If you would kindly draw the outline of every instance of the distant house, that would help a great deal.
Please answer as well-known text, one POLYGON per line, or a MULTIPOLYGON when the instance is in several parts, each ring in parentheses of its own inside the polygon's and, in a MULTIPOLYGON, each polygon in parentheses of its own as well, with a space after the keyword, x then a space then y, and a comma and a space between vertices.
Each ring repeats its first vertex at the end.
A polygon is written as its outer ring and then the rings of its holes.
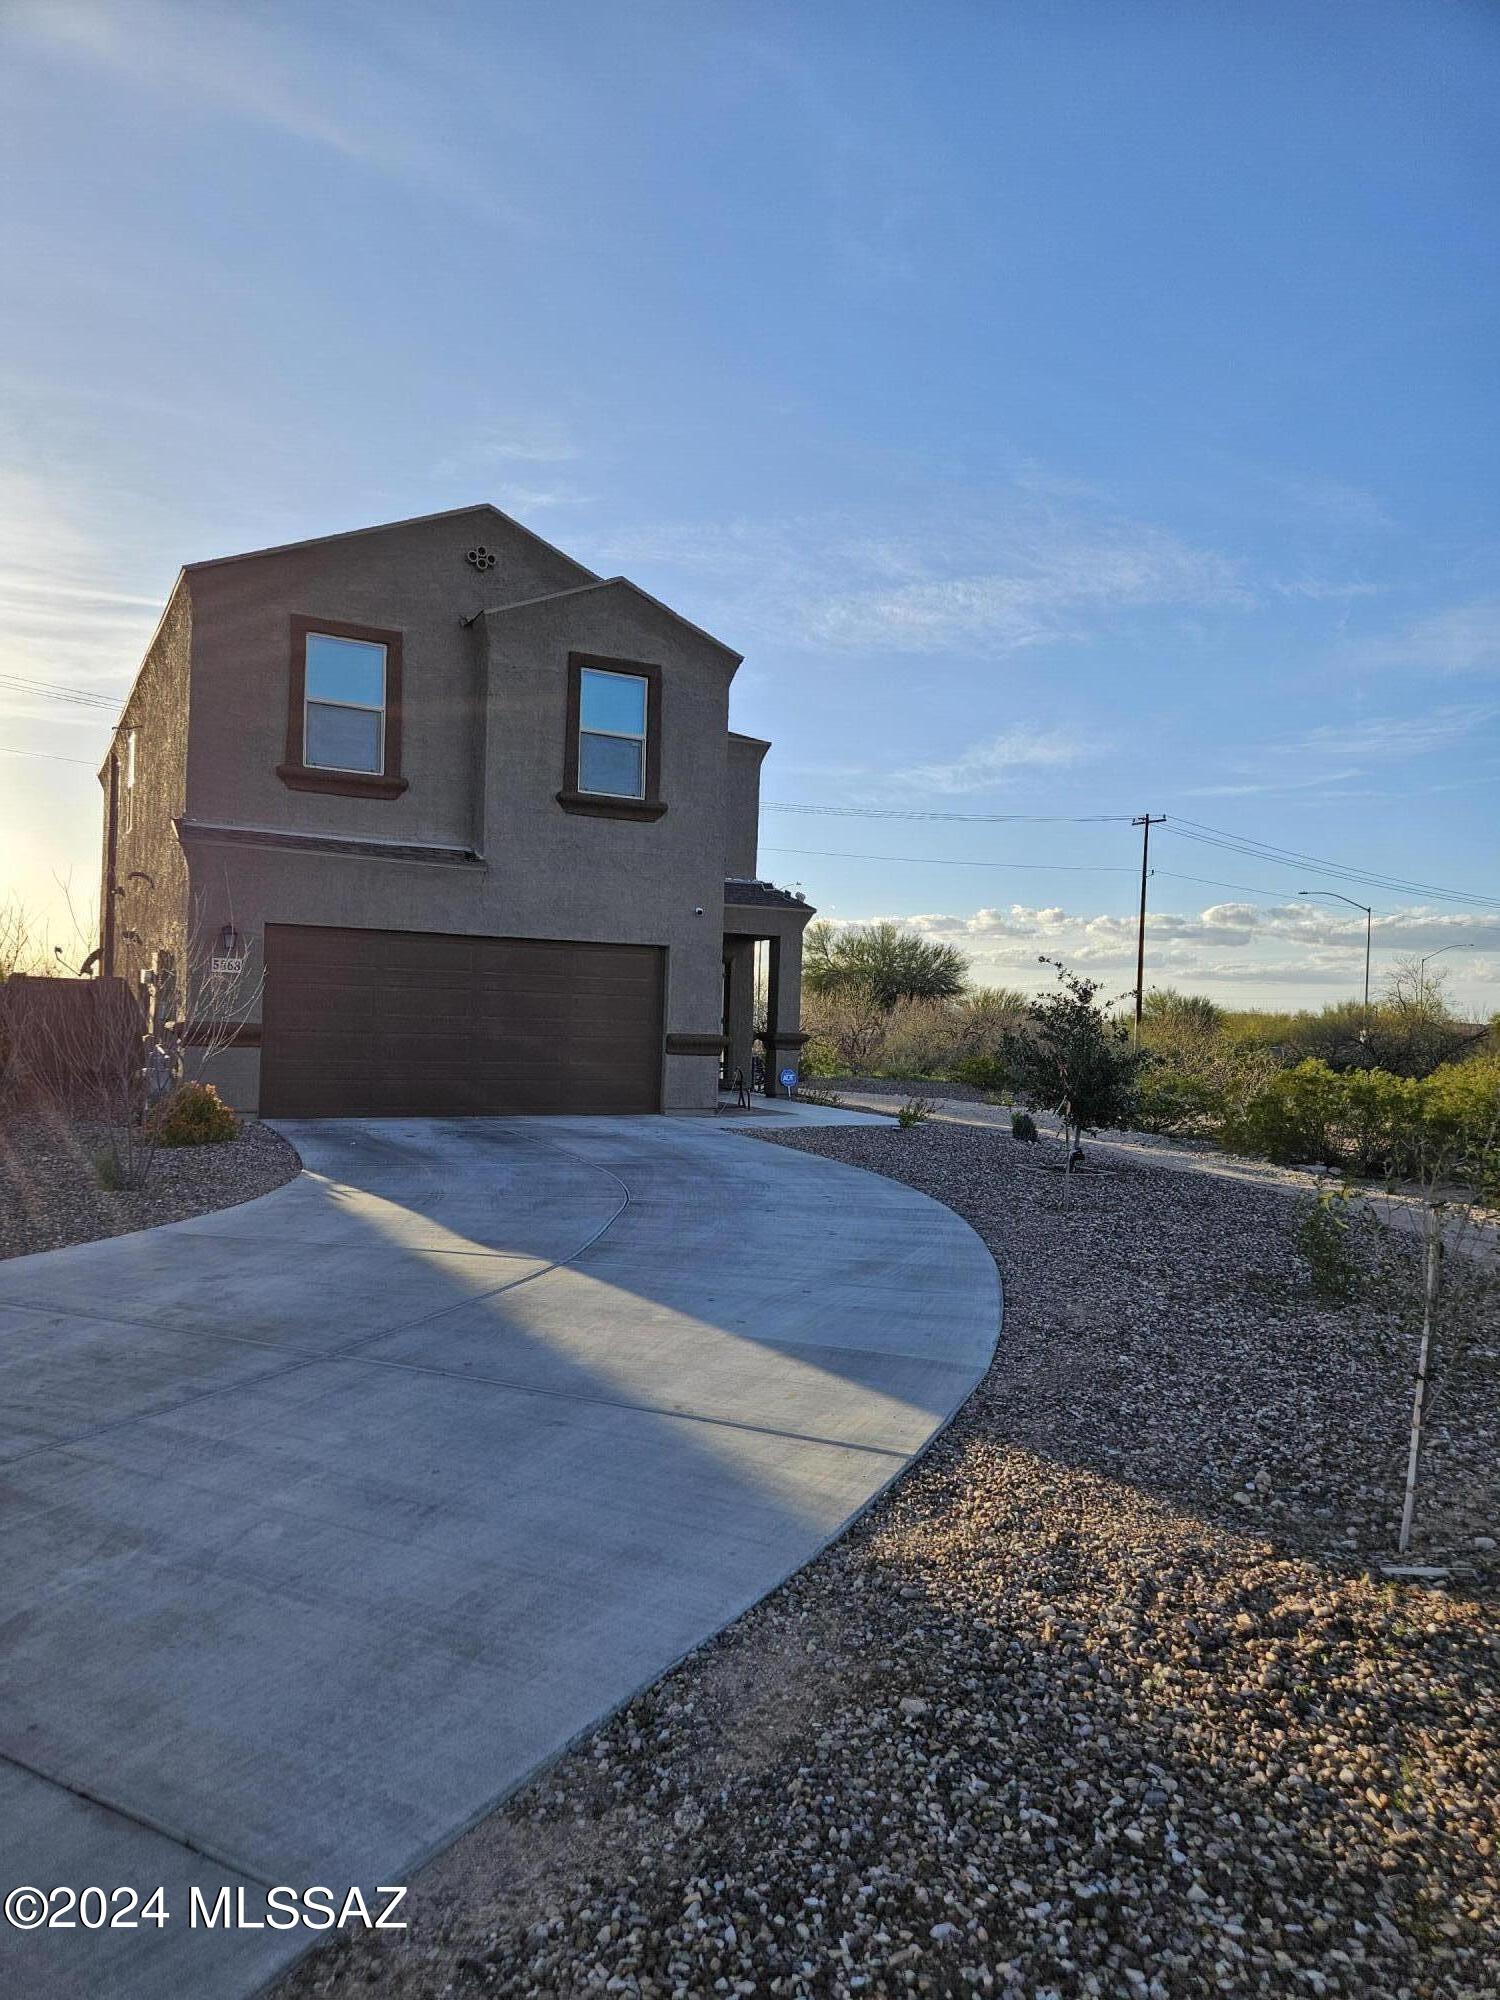
POLYGON ((770 1080, 799 1054, 801 938, 812 908, 757 877, 759 769, 769 744, 728 729, 728 690, 741 656, 622 577, 602 579, 488 505, 191 565, 181 571, 126 705, 105 767, 102 968, 170 994, 189 1040, 212 1041, 211 1078, 238 1107, 287 1117, 712 1110, 723 1077, 751 1067, 756 940, 770 945, 763 1048, 770 1080), (217 962, 213 1006, 228 1022, 203 1020, 200 968, 217 962))

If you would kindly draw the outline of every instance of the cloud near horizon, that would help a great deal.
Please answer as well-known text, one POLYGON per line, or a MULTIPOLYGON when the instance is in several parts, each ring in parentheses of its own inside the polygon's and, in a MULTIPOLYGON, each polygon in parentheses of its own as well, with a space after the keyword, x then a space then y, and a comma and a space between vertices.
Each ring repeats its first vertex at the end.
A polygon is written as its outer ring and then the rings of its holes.
MULTIPOLYGON (((1307 904, 1264 905, 1225 901, 1194 912, 1150 911, 1147 921, 1147 984, 1301 985, 1346 990, 1362 977, 1363 921, 1343 919, 1307 904)), ((888 918, 931 939, 956 945, 971 957, 978 981, 1035 986, 1046 983, 1037 962, 1044 955, 1096 973, 1121 972, 1133 985, 1137 932, 1134 916, 1071 912, 1058 905, 983 906, 970 914, 926 913, 888 918)), ((1446 957, 1442 970, 1456 987, 1491 981, 1500 967, 1500 911, 1445 911, 1414 905, 1377 915, 1373 929, 1372 982, 1378 986, 1395 957, 1465 948, 1463 961, 1446 957)))

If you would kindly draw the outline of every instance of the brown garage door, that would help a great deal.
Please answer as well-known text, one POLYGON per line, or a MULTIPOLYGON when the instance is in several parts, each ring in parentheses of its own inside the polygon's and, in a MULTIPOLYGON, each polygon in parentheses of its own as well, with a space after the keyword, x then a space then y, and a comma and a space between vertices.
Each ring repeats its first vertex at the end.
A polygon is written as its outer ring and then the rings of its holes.
POLYGON ((655 1112, 660 1106, 663 952, 655 947, 278 925, 266 929, 261 1101, 265 1114, 292 1117, 655 1112))

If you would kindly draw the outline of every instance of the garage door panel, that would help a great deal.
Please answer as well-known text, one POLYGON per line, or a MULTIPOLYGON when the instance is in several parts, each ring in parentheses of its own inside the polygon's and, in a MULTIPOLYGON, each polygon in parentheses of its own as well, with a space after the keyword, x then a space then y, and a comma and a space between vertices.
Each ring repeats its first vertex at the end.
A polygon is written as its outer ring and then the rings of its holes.
POLYGON ((664 952, 655 947, 295 926, 267 926, 261 1108, 276 1116, 442 1116, 545 1112, 638 1112, 659 1110, 664 952))

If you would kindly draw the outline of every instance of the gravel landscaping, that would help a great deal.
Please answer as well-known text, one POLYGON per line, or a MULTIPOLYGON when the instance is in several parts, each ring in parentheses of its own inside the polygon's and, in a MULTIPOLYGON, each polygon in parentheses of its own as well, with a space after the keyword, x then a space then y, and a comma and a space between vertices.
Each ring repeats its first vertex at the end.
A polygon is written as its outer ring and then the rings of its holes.
POLYGON ((235 1139, 216 1144, 157 1149, 144 1190, 107 1191, 100 1184, 94 1161, 107 1148, 104 1130, 45 1115, 9 1115, 0 1125, 0 1259, 127 1233, 237 1205, 286 1183, 301 1169, 298 1156, 288 1142, 264 1125, 246 1120, 235 1139))
POLYGON ((756 1137, 873 1168, 934 1194, 966 1216, 994 1250, 1007 1286, 1006 1326, 989 1376, 925 1459, 824 1556, 621 1712, 425 1871, 405 1939, 363 1939, 313 1955, 281 1987, 282 2000, 334 1995, 932 1995, 1367 1996, 1369 2000, 1495 2000, 1500 1953, 1500 1572, 1500 1319, 1492 1296, 1469 1299, 1473 1351, 1436 1411, 1415 1560, 1447 1569, 1441 1583, 1386 1579, 1399 1503, 1409 1399, 1411 1250, 1370 1246, 1360 1297, 1338 1310, 1316 1304, 1295 1246, 1298 1206, 1282 1192, 1131 1161, 1083 1169, 1064 1209, 1062 1179, 1002 1134, 933 1122, 908 1130, 809 1127, 756 1137))

